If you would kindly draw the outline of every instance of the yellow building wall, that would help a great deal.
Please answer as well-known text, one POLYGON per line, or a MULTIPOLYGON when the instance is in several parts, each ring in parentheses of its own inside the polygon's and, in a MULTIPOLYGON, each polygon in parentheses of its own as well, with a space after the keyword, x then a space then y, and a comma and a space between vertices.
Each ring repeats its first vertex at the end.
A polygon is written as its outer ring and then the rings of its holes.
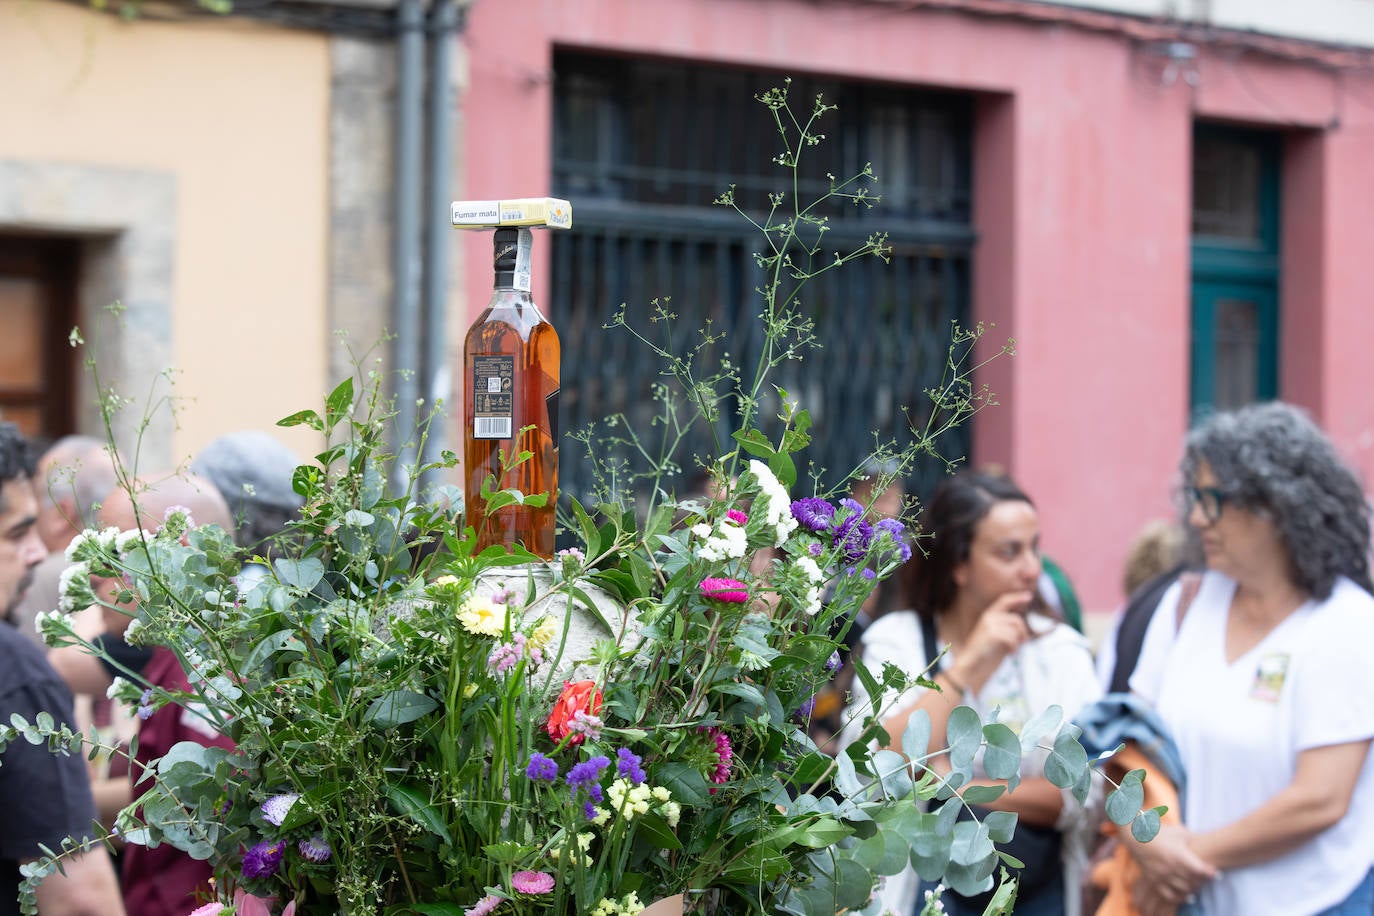
MULTIPOLYGON (((0 0, 0 158, 154 169, 174 175, 177 187, 172 352, 178 394, 188 399, 173 436, 172 456, 184 459, 219 434, 245 428, 273 429, 276 420, 299 409, 318 405, 327 389, 326 360, 330 339, 327 317, 329 43, 325 35, 266 27, 236 18, 206 18, 187 23, 130 22, 55 0, 0 0)), ((279 433, 304 458, 318 443, 301 429, 279 433)))

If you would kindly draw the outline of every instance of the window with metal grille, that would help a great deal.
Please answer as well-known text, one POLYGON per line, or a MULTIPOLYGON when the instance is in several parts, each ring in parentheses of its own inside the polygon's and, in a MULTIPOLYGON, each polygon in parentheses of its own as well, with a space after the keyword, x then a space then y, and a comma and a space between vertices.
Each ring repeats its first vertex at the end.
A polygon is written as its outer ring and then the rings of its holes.
MULTIPOLYGON (((766 208, 768 192, 791 191, 790 173, 771 160, 783 149, 769 112, 754 96, 783 81, 776 75, 680 63, 563 52, 555 55, 554 191, 574 201, 575 231, 553 235, 551 315, 562 341, 562 407, 564 428, 573 431, 620 413, 640 434, 656 434, 651 386, 663 380, 659 359, 622 330, 602 327, 623 303, 634 325, 647 328, 653 300, 668 301, 675 318, 672 351, 685 352, 706 324, 725 337, 698 358, 753 366, 762 338, 758 232, 732 210, 711 203, 732 184, 745 208, 766 208)), ((839 107, 820 122, 825 142, 808 150, 802 162, 800 196, 811 201, 829 187, 828 172, 845 179, 872 163, 882 201, 872 210, 837 201, 829 205, 826 250, 849 251, 875 231, 886 231, 893 251, 890 264, 874 258, 856 261, 811 283, 799 300, 823 347, 777 370, 773 379, 813 415, 813 441, 798 467, 805 476, 808 463, 827 486, 835 485, 871 451, 875 436, 909 438, 903 406, 922 422, 931 404, 924 391, 940 382, 954 321, 967 324, 971 247, 970 100, 964 96, 817 78, 793 78, 789 95, 797 111, 808 114, 817 93, 839 107)), ((728 452, 737 417, 726 409, 714 429, 698 422, 676 456, 684 482, 692 479, 695 460, 728 452)), ((579 443, 565 443, 560 460, 560 489, 586 499, 592 488, 590 465, 579 443)), ((931 459, 907 483, 912 492, 927 493, 946 469, 931 459)), ((949 457, 966 456, 971 433, 966 426, 945 437, 939 447, 949 457)))

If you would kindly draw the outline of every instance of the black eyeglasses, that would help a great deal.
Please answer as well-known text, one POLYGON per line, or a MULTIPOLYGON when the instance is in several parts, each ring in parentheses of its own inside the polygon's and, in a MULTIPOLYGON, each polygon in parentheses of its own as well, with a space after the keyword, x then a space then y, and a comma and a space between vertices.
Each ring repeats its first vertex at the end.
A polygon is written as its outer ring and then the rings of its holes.
POLYGON ((1232 497, 1227 491, 1217 487, 1206 487, 1190 486, 1185 491, 1190 511, 1194 505, 1199 507, 1205 520, 1209 523, 1214 523, 1221 517, 1223 506, 1232 497))

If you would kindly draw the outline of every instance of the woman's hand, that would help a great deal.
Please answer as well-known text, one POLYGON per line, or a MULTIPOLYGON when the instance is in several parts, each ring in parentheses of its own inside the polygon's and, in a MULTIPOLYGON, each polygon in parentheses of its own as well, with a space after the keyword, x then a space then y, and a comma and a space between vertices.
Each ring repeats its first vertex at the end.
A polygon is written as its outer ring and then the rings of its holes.
POLYGON ((1005 592, 992 602, 979 617, 962 650, 949 671, 960 684, 968 686, 975 692, 981 689, 1007 656, 1013 653, 1030 638, 1030 632, 1026 619, 1026 613, 1033 598, 1031 590, 1005 592))
POLYGON ((1186 828, 1176 825, 1163 826, 1154 840, 1144 844, 1129 840, 1131 854, 1141 869, 1141 876, 1135 885, 1136 902, 1142 916, 1164 916, 1185 901, 1216 876, 1216 869, 1200 857, 1190 846, 1191 835, 1186 828))

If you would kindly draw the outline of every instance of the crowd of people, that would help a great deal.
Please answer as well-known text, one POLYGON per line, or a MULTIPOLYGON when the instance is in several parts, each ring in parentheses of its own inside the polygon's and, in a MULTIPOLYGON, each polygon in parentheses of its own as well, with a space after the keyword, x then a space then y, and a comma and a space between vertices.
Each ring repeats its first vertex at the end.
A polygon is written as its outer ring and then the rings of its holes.
MULTIPOLYGON (((818 699, 813 734, 830 753, 865 738, 898 750, 913 715, 929 718, 932 769, 945 774, 946 727, 961 704, 1016 730, 1053 705, 1083 722, 1085 744, 1128 740, 1121 757, 1147 765, 1151 799, 1166 798, 1172 807, 1158 836, 1146 844, 1102 820, 1103 779, 1096 779, 1086 802, 1044 778, 1045 748, 1025 756, 1015 788, 966 813, 1013 812, 1019 822, 1010 852, 1021 864, 1015 914, 1142 916, 1370 916, 1374 911, 1374 668, 1362 659, 1374 637, 1368 509, 1362 486, 1324 434, 1298 409, 1275 402, 1217 414, 1188 433, 1181 449, 1179 523, 1152 523, 1132 549, 1125 576, 1123 609, 1095 654, 1081 630, 1077 602, 1064 574, 1040 555, 1040 507, 1003 473, 965 471, 946 479, 921 507, 922 544, 896 577, 883 585, 846 633, 852 661, 876 671, 889 664, 935 684, 874 697, 844 671, 818 699)), ((11 625, 0 625, 0 721, 47 711, 59 721, 137 739, 131 764, 58 755, 23 741, 12 742, 0 762, 0 802, 10 814, 0 828, 0 915, 15 912, 21 865, 69 836, 90 836, 137 796, 141 770, 179 739, 226 745, 228 741, 174 704, 143 720, 118 716, 104 696, 115 676, 135 677, 175 692, 187 677, 169 652, 123 642, 132 609, 118 582, 92 582, 100 603, 78 616, 78 630, 103 647, 105 660, 71 647, 45 650, 33 631, 34 615, 56 607, 66 545, 85 527, 152 528, 172 506, 188 509, 198 524, 219 524, 247 546, 279 532, 300 505, 289 483, 297 459, 265 433, 230 434, 197 455, 189 471, 124 478, 104 442, 78 436, 59 440, 37 458, 13 426, 0 422, 0 606, 11 625)), ((98 843, 42 882, 40 913, 183 916, 206 898, 209 868, 166 847, 118 849, 119 863, 98 843)), ((930 893, 944 892, 944 913, 982 914, 989 894, 965 897, 935 886, 909 868, 880 887, 881 903, 894 916, 918 915, 930 893)), ((903 493, 862 488, 853 495, 874 514, 896 515, 903 493)), ((1006 786, 976 767, 972 786, 1006 786)))

